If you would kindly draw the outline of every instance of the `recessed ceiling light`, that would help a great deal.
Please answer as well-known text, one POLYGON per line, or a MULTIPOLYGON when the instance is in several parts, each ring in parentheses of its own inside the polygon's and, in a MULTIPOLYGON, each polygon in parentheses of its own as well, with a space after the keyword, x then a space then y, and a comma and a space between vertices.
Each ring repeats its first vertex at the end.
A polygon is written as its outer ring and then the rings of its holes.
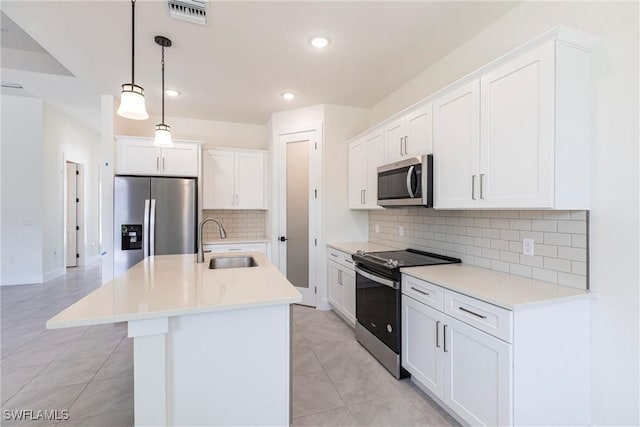
POLYGON ((167 89, 165 92, 166 95, 168 96, 175 97, 180 95, 181 94, 180 92, 175 90, 167 89))
POLYGON ((309 42, 313 47, 320 49, 327 47, 330 43, 329 39, 325 37, 312 37, 309 42))
POLYGON ((281 92, 281 97, 286 100, 293 100, 297 96, 295 93, 291 92, 283 92, 282 94, 281 92))

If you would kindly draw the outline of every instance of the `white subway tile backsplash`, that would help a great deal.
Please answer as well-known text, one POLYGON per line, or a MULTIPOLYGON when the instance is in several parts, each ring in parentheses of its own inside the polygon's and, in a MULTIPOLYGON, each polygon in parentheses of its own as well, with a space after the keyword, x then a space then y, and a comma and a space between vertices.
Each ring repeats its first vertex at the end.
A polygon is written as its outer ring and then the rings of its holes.
MULTIPOLYGON (((458 257, 465 263, 527 277, 572 286, 587 287, 587 252, 588 214, 584 211, 481 211, 477 210, 459 211, 440 211, 418 208, 374 210, 369 213, 369 241, 395 248, 412 247, 418 249, 458 257), (525 237, 535 241, 535 256, 522 255, 522 241, 525 237), (401 224, 404 228, 404 237, 399 237, 398 228, 401 224), (379 233, 375 233, 375 224, 379 225, 379 233)), ((254 224, 264 226, 264 216, 254 224)))
POLYGON ((545 232, 543 240, 545 244, 555 245, 560 246, 571 246, 571 234, 545 232))
POLYGON ((586 221, 575 220, 569 221, 565 220, 557 221, 557 231, 561 233, 569 233, 582 234, 586 234, 586 221))
POLYGON ((558 258, 571 260, 576 261, 581 261, 586 260, 586 249, 581 248, 565 247, 558 247, 558 258))
POLYGON ((555 220, 532 220, 532 229, 533 231, 552 232, 556 232, 557 230, 557 221, 555 220))
POLYGON ((510 229, 517 230, 531 230, 531 220, 527 219, 513 219, 511 220, 510 221, 510 229))
MULTIPOLYGON (((243 238, 264 237, 266 228, 265 226, 266 216, 266 211, 242 210, 203 210, 203 218, 211 217, 221 222, 229 239, 238 238, 243 238)), ((215 223, 208 223, 204 226, 203 235, 203 241, 207 241, 220 240, 218 229, 215 223)))

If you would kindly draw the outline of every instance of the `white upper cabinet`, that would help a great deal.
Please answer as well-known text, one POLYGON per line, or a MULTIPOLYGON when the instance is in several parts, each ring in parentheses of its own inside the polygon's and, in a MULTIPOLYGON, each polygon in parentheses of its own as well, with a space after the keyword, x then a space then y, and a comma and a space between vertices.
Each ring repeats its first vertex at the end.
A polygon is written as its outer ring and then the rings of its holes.
POLYGON ((434 101, 435 209, 469 208, 518 209, 536 208, 549 209, 589 209, 590 123, 590 96, 589 51, 552 39, 536 47, 502 59, 479 74, 477 79, 444 93, 434 101))
POLYGON ((116 173, 123 175, 147 175, 170 176, 198 176, 198 161, 199 145, 195 142, 186 142, 174 141, 173 147, 160 148, 153 145, 153 140, 148 138, 117 136, 116 173))
POLYGON ((554 173, 554 43, 550 42, 498 67, 481 78, 480 165, 479 190, 480 204, 485 207, 512 208, 528 207, 554 208, 553 189, 554 173))
POLYGON ((477 79, 463 86, 453 90, 436 99, 434 105, 434 206, 438 208, 465 208, 478 206, 479 197, 476 192, 476 182, 478 178, 479 123, 480 113, 479 83, 477 79))
POLYGON ((383 135, 380 131, 371 133, 362 138, 352 142, 349 147, 350 181, 349 185, 350 209, 376 209, 380 208, 377 204, 377 167, 383 164, 383 135))
POLYGON ((389 163, 409 157, 424 154, 432 153, 433 138, 432 104, 428 103, 412 110, 401 118, 392 122, 385 127, 384 162, 389 163))
POLYGON ((265 172, 264 168, 265 156, 264 151, 237 151, 221 149, 208 149, 204 151, 202 172, 203 178, 203 209, 265 209, 264 187, 265 179, 265 172))

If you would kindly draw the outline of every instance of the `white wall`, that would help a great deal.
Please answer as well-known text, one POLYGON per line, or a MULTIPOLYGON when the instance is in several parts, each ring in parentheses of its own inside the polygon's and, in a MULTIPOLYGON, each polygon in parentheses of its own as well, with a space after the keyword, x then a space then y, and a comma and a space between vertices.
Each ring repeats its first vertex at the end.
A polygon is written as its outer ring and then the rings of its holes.
POLYGON ((43 217, 44 221, 43 238, 43 267, 46 280, 65 272, 64 256, 65 252, 65 175, 65 161, 71 161, 82 165, 83 193, 78 196, 82 201, 83 210, 80 221, 81 226, 78 244, 80 256, 79 265, 98 260, 99 254, 99 178, 98 174, 100 134, 69 116, 60 110, 45 102, 43 111, 44 123, 43 176, 44 202, 46 213, 43 217))
POLYGON ((116 108, 113 96, 103 95, 101 99, 101 135, 100 158, 100 167, 99 172, 100 176, 101 198, 100 208, 101 212, 100 243, 101 259, 102 263, 101 278, 103 284, 113 279, 114 271, 113 240, 114 231, 113 210, 114 186, 114 163, 115 151, 114 128, 114 119, 116 108))
MULTIPOLYGON (((204 146, 211 146, 253 149, 268 149, 268 144, 265 135, 266 127, 262 125, 226 122, 175 117, 166 117, 165 121, 171 127, 173 139, 180 139, 204 141, 204 146)), ((147 137, 154 137, 155 124, 161 123, 161 117, 152 115, 148 120, 141 121, 124 119, 114 114, 115 135, 123 135, 147 137)))
POLYGON ((42 282, 43 270, 43 259, 42 255, 43 215, 45 211, 43 203, 43 129, 42 120, 43 102, 35 98, 1 95, 1 138, 2 148, 1 171, 1 199, 2 221, 1 225, 2 267, 2 276, 0 282, 3 285, 37 283, 42 282))
POLYGON ((459 48, 382 100, 372 108, 370 123, 375 123, 403 109, 558 24, 565 24, 603 37, 602 45, 593 53, 594 108, 593 119, 595 137, 592 156, 592 207, 590 214, 590 286, 597 295, 592 321, 592 425, 639 425, 640 311, 639 264, 639 160, 638 145, 639 135, 638 2, 529 2, 519 6, 476 35, 459 48))

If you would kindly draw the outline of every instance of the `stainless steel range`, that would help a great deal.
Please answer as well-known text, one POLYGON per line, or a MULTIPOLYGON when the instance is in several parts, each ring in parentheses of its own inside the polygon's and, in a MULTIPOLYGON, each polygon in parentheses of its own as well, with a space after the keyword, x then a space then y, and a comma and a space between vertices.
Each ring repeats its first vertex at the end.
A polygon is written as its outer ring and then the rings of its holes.
POLYGON ((351 256, 356 264, 356 338, 379 362, 397 378, 403 378, 410 375, 401 367, 401 268, 454 263, 461 263, 460 259, 445 256, 411 249, 383 252, 371 252, 367 253, 360 251, 351 256))

